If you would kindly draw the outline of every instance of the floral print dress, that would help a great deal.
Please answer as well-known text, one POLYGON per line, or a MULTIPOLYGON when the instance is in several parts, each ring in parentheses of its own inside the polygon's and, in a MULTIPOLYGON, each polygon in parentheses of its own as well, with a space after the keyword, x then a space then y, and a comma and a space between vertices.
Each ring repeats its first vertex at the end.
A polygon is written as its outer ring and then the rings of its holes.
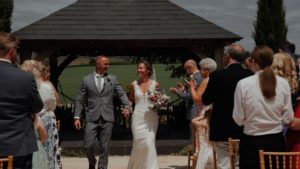
POLYGON ((48 158, 48 169, 61 169, 62 167, 60 156, 59 140, 57 127, 56 126, 56 118, 54 112, 54 111, 56 107, 56 99, 52 87, 49 83, 45 82, 42 82, 39 87, 39 92, 42 99, 44 103, 44 106, 42 110, 39 114, 40 117, 44 123, 46 129, 48 134, 48 138, 43 144, 43 146, 47 154, 48 158))

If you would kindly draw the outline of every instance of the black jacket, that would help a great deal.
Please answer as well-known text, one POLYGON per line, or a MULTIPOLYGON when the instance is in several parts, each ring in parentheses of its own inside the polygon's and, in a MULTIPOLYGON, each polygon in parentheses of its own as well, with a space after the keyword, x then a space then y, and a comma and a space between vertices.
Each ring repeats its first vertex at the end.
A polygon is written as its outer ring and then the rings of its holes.
POLYGON ((0 155, 3 156, 11 155, 16 156, 22 156, 30 154, 37 150, 37 142, 36 137, 34 131, 31 113, 37 113, 43 108, 43 104, 37 89, 37 85, 35 80, 32 74, 23 71, 16 68, 7 62, 0 61, 0 129, 0 155))
POLYGON ((232 117, 234 100, 234 94, 236 86, 238 81, 253 74, 251 71, 244 69, 241 65, 236 63, 237 64, 231 64, 228 68, 216 71, 210 74, 210 78, 206 89, 202 97, 202 102, 206 105, 213 104, 212 112, 210 118, 210 141, 227 141, 229 137, 235 138, 239 138, 242 133, 242 127, 238 126, 234 121, 232 117))

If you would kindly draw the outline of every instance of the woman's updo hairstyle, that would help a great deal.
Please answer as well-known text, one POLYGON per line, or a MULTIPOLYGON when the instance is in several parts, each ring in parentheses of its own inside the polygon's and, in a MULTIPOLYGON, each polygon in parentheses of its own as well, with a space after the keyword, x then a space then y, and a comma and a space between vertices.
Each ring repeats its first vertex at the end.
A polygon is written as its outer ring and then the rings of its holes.
POLYGON ((144 64, 146 68, 148 71, 148 76, 151 76, 153 73, 153 67, 152 63, 151 63, 148 61, 143 59, 139 61, 138 61, 137 65, 142 64, 144 64))

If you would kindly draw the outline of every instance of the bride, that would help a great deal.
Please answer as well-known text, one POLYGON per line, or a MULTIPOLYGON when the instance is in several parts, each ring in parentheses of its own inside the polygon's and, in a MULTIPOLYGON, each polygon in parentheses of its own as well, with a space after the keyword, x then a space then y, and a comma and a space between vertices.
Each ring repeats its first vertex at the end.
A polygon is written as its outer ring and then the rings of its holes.
POLYGON ((155 143, 155 139, 158 126, 158 114, 151 109, 152 105, 149 97, 149 93, 159 88, 159 84, 154 80, 153 67, 149 62, 145 60, 140 60, 137 65, 137 73, 140 79, 131 83, 130 88, 129 98, 131 102, 135 103, 134 111, 132 117, 132 122, 131 126, 133 135, 133 145, 129 162, 127 169, 159 169, 156 150, 155 143))

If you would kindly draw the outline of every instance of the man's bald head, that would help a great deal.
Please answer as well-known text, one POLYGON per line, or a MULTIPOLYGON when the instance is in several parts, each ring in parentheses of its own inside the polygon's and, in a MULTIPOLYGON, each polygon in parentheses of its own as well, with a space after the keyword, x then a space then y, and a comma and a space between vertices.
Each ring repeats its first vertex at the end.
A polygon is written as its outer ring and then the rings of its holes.
POLYGON ((224 54, 229 56, 232 59, 238 62, 241 62, 243 59, 245 54, 245 50, 244 49, 241 45, 236 44, 232 44, 230 45, 225 47, 225 49, 224 54))
POLYGON ((184 64, 184 69, 186 70, 187 74, 191 75, 196 71, 198 70, 197 63, 192 59, 187 60, 184 64))

